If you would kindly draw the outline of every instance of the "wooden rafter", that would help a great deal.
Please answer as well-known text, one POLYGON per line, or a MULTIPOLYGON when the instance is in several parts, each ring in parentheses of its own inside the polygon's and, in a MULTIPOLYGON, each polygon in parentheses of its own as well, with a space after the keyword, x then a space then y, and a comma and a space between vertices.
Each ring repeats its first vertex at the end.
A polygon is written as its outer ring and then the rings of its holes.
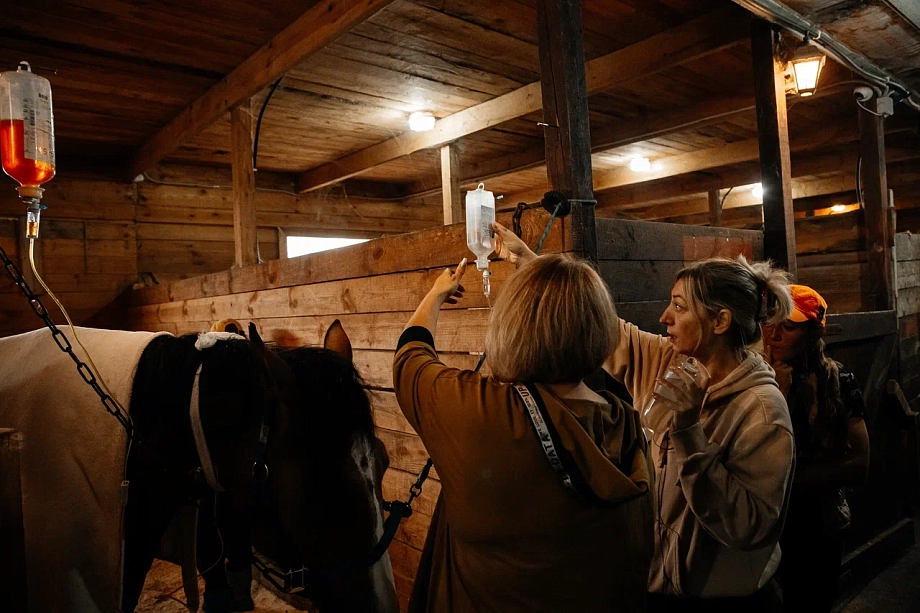
POLYGON ((389 4, 393 0, 320 0, 299 18, 252 55, 188 107, 138 149, 132 161, 132 177, 141 174, 223 115, 240 102, 256 94, 268 84, 292 68, 389 4))
MULTIPOLYGON (((759 160, 759 140, 754 138, 729 144, 667 157, 655 161, 650 172, 636 173, 626 167, 594 172, 594 188, 595 192, 639 184, 646 184, 676 176, 730 166, 759 160)), ((835 125, 795 140, 792 144, 792 151, 799 152, 822 147, 849 143, 858 139, 858 133, 850 126, 835 125)), ((542 197, 545 187, 539 187, 505 195, 505 202, 536 202, 542 197)), ((886 126, 886 132, 892 134, 897 132, 914 130, 915 126, 907 115, 903 119, 895 117, 886 126)), ((836 169, 832 166, 825 172, 836 169)))
MULTIPOLYGON (((656 74, 675 66, 712 54, 741 42, 750 15, 730 6, 671 29, 602 57, 587 62, 585 68, 588 94, 597 93, 631 80, 656 74)), ((301 191, 311 191, 337 182, 416 151, 442 145, 468 135, 537 111, 542 107, 540 82, 535 82, 506 94, 438 120, 433 130, 422 133, 408 132, 305 172, 300 176, 301 191)))

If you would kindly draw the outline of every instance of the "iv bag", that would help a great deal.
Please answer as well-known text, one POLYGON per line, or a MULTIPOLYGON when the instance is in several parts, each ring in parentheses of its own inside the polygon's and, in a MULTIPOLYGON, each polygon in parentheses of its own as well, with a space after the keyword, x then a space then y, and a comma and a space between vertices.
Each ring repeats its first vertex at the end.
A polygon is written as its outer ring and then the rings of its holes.
POLYGON ((0 73, 0 158, 4 172, 25 187, 36 187, 50 180, 55 175, 55 159, 50 81, 32 73, 28 62, 21 62, 17 70, 0 73))
POLYGON ((467 241, 468 247, 476 256, 477 270, 488 270, 488 256, 493 250, 493 243, 491 225, 495 218, 495 201, 493 193, 484 189, 484 184, 480 183, 476 190, 468 191, 466 195, 466 219, 467 241))

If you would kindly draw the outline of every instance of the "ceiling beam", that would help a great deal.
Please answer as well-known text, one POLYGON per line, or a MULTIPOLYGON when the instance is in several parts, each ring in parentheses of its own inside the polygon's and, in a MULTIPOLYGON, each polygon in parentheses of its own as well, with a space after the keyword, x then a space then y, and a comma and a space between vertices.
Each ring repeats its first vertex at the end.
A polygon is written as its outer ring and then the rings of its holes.
POLYGON ((907 21, 913 25, 916 30, 920 31, 920 4, 915 0, 883 0, 884 3, 889 5, 903 17, 907 21))
MULTIPOLYGON (((598 93, 637 78, 646 78, 675 66, 709 55, 742 42, 750 15, 729 4, 729 6, 585 63, 587 94, 598 93)), ((534 82, 516 90, 438 120, 433 130, 422 133, 408 132, 305 172, 300 176, 301 191, 311 191, 356 175, 375 167, 426 148, 443 145, 457 139, 540 110, 542 106, 540 82, 534 82)))
MULTIPOLYGON (((815 180, 793 179, 794 210, 798 212, 825 208, 838 204, 850 204, 856 201, 855 182, 855 172, 850 172, 839 175, 815 180)), ((708 193, 690 194, 662 202, 651 203, 643 207, 629 207, 629 212, 640 219, 652 220, 707 213, 710 209, 709 195, 715 191, 710 189, 708 193)), ((920 170, 914 158, 894 163, 889 165, 890 176, 889 187, 895 190, 895 201, 899 200, 898 194, 908 190, 912 194, 920 183, 920 170)), ((754 197, 750 189, 733 189, 729 195, 723 190, 718 191, 720 200, 724 199, 723 212, 742 207, 757 206, 761 205, 761 200, 754 197)), ((913 157, 920 158, 920 151, 916 151, 913 157)), ((610 210, 609 206, 600 210, 610 210)), ((855 152, 852 161, 855 163, 855 152)))
MULTIPOLYGON (((598 192, 639 184, 647 186, 659 181, 682 175, 759 161, 759 143, 757 138, 747 140, 662 158, 654 162, 650 171, 638 173, 624 167, 594 172, 594 191, 598 192)), ((800 152, 825 146, 845 144, 858 139, 858 134, 853 126, 832 125, 803 137, 797 138, 791 145, 792 152, 800 152)), ((539 201, 546 189, 539 187, 505 195, 505 201, 511 203, 522 202, 533 203, 539 201)), ((892 118, 886 125, 886 133, 891 134, 904 131, 914 131, 917 127, 910 116, 902 114, 900 119, 892 118)))
POLYGON ((189 140, 242 101, 251 97, 292 68, 389 4, 393 0, 320 0, 299 18, 243 62, 141 146, 134 155, 131 164, 132 177, 141 174, 189 140))
MULTIPOLYGON (((752 92, 747 94, 736 94, 715 98, 710 98, 698 103, 675 109, 664 110, 648 116, 620 119, 591 131, 591 152, 597 153, 688 130, 696 130, 754 112, 755 104, 752 92)), ((465 163, 460 185, 465 186, 497 177, 538 167, 545 162, 545 149, 542 143, 537 146, 475 162, 465 163)), ((845 88, 852 89, 857 82, 853 73, 832 61, 822 73, 821 87, 812 98, 796 99, 797 103, 808 104, 815 100, 840 93, 845 88)), ((433 186, 430 181, 419 180, 408 185, 407 192, 416 197, 438 192, 439 187, 433 186)))

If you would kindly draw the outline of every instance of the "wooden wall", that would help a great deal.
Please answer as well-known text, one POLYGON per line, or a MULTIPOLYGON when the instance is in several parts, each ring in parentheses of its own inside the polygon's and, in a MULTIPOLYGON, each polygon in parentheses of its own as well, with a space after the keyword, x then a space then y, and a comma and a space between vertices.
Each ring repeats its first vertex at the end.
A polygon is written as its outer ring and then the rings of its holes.
POLYGON ((907 400, 911 400, 920 395, 920 334, 918 330, 920 326, 920 234, 900 233, 896 235, 895 245, 897 297, 900 337, 899 351, 900 381, 907 400))
MULTIPOLYGON (((230 170, 179 166, 162 166, 139 182, 116 182, 77 177, 57 177, 46 185, 41 229, 36 248, 39 270, 77 323, 117 326, 105 313, 92 320, 124 290, 136 284, 151 285, 227 270, 234 264, 232 196, 230 170)), ((416 230, 438 224, 440 211, 414 208, 385 201, 348 196, 338 192, 300 196, 293 193, 293 180, 273 173, 260 173, 255 197, 261 258, 265 261, 279 258, 279 227, 290 233, 369 237, 416 230)), ((23 270, 28 268, 27 247, 19 227, 26 209, 7 180, 0 195, 0 243, 23 270)), ((41 324, 5 274, 0 279, 0 336, 33 330, 41 324)), ((61 315, 54 314, 55 323, 64 323, 61 315)))
POLYGON ((711 257, 733 257, 742 254, 751 259, 763 258, 763 234, 758 231, 608 219, 597 219, 599 269, 613 294, 619 316, 647 330, 664 335, 665 327, 657 321, 669 302, 676 273, 690 262, 711 257))

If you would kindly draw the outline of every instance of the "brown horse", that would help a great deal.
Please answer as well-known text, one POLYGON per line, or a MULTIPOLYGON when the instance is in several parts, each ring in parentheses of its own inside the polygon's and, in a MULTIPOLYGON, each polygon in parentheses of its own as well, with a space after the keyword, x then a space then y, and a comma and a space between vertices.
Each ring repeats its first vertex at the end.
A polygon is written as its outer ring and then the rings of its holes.
POLYGON ((131 407, 137 439, 128 466, 131 489, 127 508, 123 611, 133 611, 163 532, 180 505, 200 499, 198 562, 207 582, 204 602, 209 613, 253 608, 249 594, 253 548, 259 565, 278 583, 308 583, 302 592, 321 612, 358 611, 387 613, 398 611, 390 562, 386 555, 371 565, 366 558, 381 536, 383 527, 381 481, 388 462, 383 446, 374 435, 369 400, 350 358, 350 344, 337 321, 326 335, 325 348, 268 349, 252 325, 249 341, 223 338, 207 348, 197 349, 195 337, 156 337, 144 351, 135 376, 131 407), (188 410, 198 367, 200 421, 213 469, 210 480, 202 476, 202 455, 196 447, 188 410), (217 492, 205 481, 217 481, 217 492))

